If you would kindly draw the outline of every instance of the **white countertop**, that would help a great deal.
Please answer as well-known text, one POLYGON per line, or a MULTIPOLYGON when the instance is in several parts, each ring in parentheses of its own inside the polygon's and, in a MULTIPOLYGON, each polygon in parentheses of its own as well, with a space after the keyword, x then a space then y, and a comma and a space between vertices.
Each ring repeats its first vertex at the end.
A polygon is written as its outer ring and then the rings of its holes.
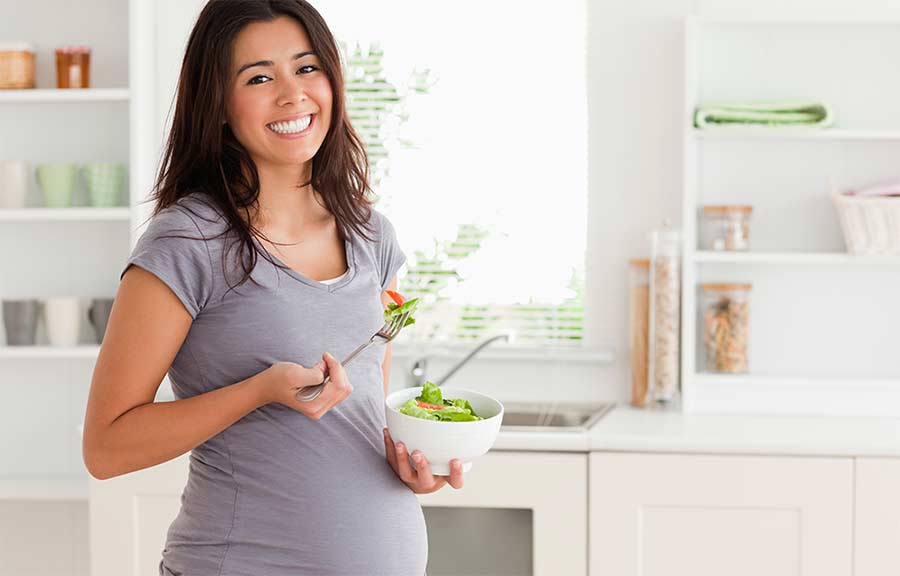
POLYGON ((677 411, 643 410, 623 406, 615 408, 588 431, 570 433, 501 431, 494 446, 495 450, 572 451, 580 452, 601 451, 791 455, 846 456, 900 456, 900 419, 825 416, 821 417, 778 417, 719 415, 688 415, 677 411))

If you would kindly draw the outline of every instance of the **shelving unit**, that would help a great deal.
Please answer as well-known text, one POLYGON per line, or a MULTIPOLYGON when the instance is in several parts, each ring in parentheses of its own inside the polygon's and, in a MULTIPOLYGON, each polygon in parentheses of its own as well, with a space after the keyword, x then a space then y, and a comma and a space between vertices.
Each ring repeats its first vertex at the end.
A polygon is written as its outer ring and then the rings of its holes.
POLYGON ((856 265, 891 265, 900 266, 900 256, 888 255, 861 255, 844 253, 818 252, 727 252, 697 251, 692 254, 693 263, 709 263, 742 265, 761 264, 841 265, 851 266, 856 265))
POLYGON ((682 379, 683 409, 687 412, 794 415, 859 415, 900 416, 900 363, 890 319, 900 317, 900 256, 847 254, 830 194, 832 185, 841 190, 900 176, 900 112, 894 104, 900 96, 900 80, 882 72, 886 55, 900 51, 900 21, 750 20, 687 18, 685 33, 685 104, 684 117, 682 379), (751 282, 749 368, 745 375, 707 373, 701 367, 702 327, 698 305, 698 284, 706 282, 751 282), (834 108, 836 122, 832 128, 733 127, 699 130, 693 127, 694 107, 705 102, 777 100, 819 98, 834 108), (714 252, 701 250, 698 243, 699 207, 705 204, 753 204, 749 252, 714 252))
POLYGON ((130 93, 127 88, 91 88, 89 89, 36 89, 8 90, 0 91, 0 104, 54 103, 103 102, 129 101, 130 93))
POLYGON ((33 208, 11 209, 0 209, 0 222, 39 222, 66 221, 130 221, 130 211, 128 207, 114 208, 70 207, 72 208, 33 208))
MULTIPOLYGON (((29 161, 32 173, 24 209, 0 209, 0 240, 6 248, 1 258, 0 299, 76 296, 84 300, 114 297, 118 284, 118 275, 149 214, 149 208, 139 204, 152 182, 158 145, 154 100, 154 3, 149 0, 87 0, 77 3, 52 0, 22 4, 0 21, 0 37, 30 42, 36 49, 36 90, 0 90, 0 159, 29 161), (77 187, 71 208, 46 208, 34 173, 36 164, 51 162, 84 163, 115 160, 128 166, 122 207, 102 208, 89 207, 83 185, 77 187), (56 90, 53 51, 54 46, 78 43, 92 46, 91 89, 56 90)), ((85 576, 91 572, 89 553, 89 476, 81 459, 81 431, 90 383, 99 349, 85 315, 78 347, 48 347, 44 329, 38 328, 38 346, 5 346, 5 332, 0 322, 0 388, 10 409, 0 425, 0 434, 11 440, 0 447, 0 532, 8 534, 39 519, 63 527, 46 533, 53 539, 37 538, 13 550, 4 547, 4 564, 14 568, 26 566, 34 576, 85 576)))
POLYGON ((99 350, 99 345, 82 345, 73 347, 31 346, 5 346, 0 349, 0 360, 23 359, 45 360, 50 359, 79 359, 96 360, 99 350))
POLYGON ((88 478, 83 478, 20 477, 22 478, 6 478, 0 479, 0 501, 8 500, 51 501, 83 501, 88 499, 88 478))
POLYGON ((758 127, 734 127, 727 130, 715 130, 711 131, 692 129, 689 137, 698 140, 801 140, 852 141, 858 140, 869 141, 900 141, 900 131, 886 130, 815 129, 790 127, 767 128, 758 127))

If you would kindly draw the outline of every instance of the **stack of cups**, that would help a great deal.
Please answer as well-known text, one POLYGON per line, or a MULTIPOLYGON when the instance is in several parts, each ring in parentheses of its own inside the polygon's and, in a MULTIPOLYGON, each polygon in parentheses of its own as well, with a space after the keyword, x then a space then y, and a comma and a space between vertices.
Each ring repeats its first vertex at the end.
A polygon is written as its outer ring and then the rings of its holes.
MULTIPOLYGON (((80 168, 85 181, 90 207, 106 207, 119 206, 122 193, 125 168, 121 162, 95 162, 85 164, 80 168)), ((38 180, 44 193, 45 205, 49 207, 72 207, 72 198, 79 166, 73 163, 50 163, 37 166, 38 180)))
MULTIPOLYGON (((48 341, 51 346, 70 347, 78 345, 82 316, 81 300, 76 297, 55 297, 42 300, 33 299, 23 300, 5 300, 2 307, 4 328, 6 332, 6 343, 10 346, 35 346, 37 339, 38 324, 43 320, 46 330, 48 341)), ((113 299, 92 299, 87 311, 87 318, 94 329, 97 343, 101 343, 104 335, 112 307, 113 299)))
MULTIPOLYGON (((118 162, 91 162, 80 166, 74 163, 64 162, 39 164, 36 169, 37 180, 43 193, 45 206, 55 208, 73 207, 73 196, 76 189, 77 177, 80 170, 84 179, 89 205, 95 207, 108 207, 123 206, 122 197, 125 175, 125 164, 118 162)), ((23 160, 0 160, 0 209, 16 209, 25 207, 28 193, 31 170, 29 163, 23 160)))

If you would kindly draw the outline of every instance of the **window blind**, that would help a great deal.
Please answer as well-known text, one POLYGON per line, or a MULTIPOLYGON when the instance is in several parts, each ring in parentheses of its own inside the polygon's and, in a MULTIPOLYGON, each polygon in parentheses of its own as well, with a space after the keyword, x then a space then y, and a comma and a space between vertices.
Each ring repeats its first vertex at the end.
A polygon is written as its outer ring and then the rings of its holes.
POLYGON ((397 341, 470 342, 504 331, 514 331, 517 346, 583 347, 584 341, 584 258, 586 245, 587 167, 586 20, 584 0, 569 0, 542 12, 508 0, 486 3, 468 0, 440 6, 430 3, 342 0, 319 7, 339 41, 346 69, 348 109, 352 123, 366 145, 378 209, 391 219, 408 260, 398 277, 402 294, 422 299, 415 328, 403 332, 397 341))

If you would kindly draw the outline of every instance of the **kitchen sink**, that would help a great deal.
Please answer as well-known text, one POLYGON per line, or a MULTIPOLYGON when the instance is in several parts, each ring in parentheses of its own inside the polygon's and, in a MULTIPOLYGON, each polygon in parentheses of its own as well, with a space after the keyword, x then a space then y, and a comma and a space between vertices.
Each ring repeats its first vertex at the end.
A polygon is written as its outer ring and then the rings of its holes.
POLYGON ((553 405, 504 403, 504 413, 501 429, 510 431, 521 430, 531 430, 582 431, 590 428, 616 405, 612 403, 565 405, 561 404, 553 405))

